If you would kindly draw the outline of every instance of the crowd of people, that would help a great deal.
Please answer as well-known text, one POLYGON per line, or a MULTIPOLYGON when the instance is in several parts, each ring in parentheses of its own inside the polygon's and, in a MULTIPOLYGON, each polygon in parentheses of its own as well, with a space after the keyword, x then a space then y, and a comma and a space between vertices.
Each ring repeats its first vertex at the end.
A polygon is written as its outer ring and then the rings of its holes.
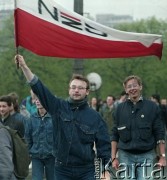
MULTIPOLYGON (((30 69, 21 55, 15 55, 15 61, 19 66, 25 76, 30 87, 30 95, 28 96, 19 103, 19 96, 14 92, 0 97, 0 125, 8 126, 18 131, 21 137, 25 138, 27 142, 32 164, 32 180, 41 180, 45 177, 48 180, 87 180, 104 179, 111 180, 112 169, 118 179, 135 179, 140 180, 147 179, 147 175, 151 175, 155 162, 161 167, 166 167, 165 144, 166 139, 165 136, 167 124, 167 102, 157 94, 153 94, 148 98, 143 97, 142 92, 143 86, 140 77, 133 75, 126 77, 123 83, 124 90, 117 99, 111 94, 107 96, 105 101, 99 100, 94 96, 89 102, 89 81, 81 75, 74 75, 69 82, 69 98, 65 100, 54 95, 30 69), (148 165, 147 170, 147 174, 143 174, 143 166, 148 165), (100 165, 98 169, 95 164, 95 159, 100 161, 100 165)), ((12 142, 8 132, 4 129, 0 129, 0 144, 1 142, 0 150, 1 154, 0 159, 0 179, 6 179, 15 180, 14 168, 12 160, 12 142)))

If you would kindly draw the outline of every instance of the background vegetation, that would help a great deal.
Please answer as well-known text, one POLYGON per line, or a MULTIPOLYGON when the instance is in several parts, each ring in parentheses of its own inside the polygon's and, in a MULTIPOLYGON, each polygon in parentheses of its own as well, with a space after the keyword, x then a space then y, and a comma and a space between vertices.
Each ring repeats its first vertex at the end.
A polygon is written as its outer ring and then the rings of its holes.
MULTIPOLYGON (((152 17, 152 18, 146 20, 142 20, 128 24, 121 24, 114 28, 130 32, 137 32, 150 33, 161 34, 163 37, 163 42, 164 44, 162 60, 161 61, 156 57, 147 57, 112 59, 84 59, 84 76, 91 72, 96 72, 101 76, 102 80, 102 85, 98 93, 98 97, 105 99, 108 94, 112 94, 118 97, 122 90, 122 83, 125 77, 129 75, 134 74, 138 75, 142 78, 144 87, 143 94, 148 97, 154 93, 159 93, 162 98, 167 98, 167 52, 167 22, 152 17)), ((41 79, 53 93, 64 98, 68 97, 68 82, 71 77, 73 73, 74 63, 73 59, 52 58, 48 57, 41 57, 34 54, 26 50, 27 49, 20 48, 18 52, 25 57, 27 63, 30 67, 33 72, 38 75, 41 79)), ((18 93, 20 97, 20 100, 29 94, 29 88, 23 75, 21 70, 17 69, 14 63, 13 59, 16 52, 14 42, 13 17, 11 17, 6 23, 4 28, 0 32, 0 70, 1 74, 0 79, 0 95, 6 94, 14 91, 18 93)), ((90 97, 97 95, 93 91, 90 97)))

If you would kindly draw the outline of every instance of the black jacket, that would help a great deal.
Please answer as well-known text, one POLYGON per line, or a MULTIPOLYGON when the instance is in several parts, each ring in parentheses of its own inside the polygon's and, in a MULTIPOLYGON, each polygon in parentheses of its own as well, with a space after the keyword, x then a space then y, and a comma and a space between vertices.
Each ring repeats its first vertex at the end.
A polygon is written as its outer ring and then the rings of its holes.
POLYGON ((160 110, 158 106, 153 102, 149 100, 143 99, 144 100, 140 100, 135 106, 130 100, 128 100, 122 103, 118 106, 114 115, 114 126, 112 130, 112 141, 117 141, 118 143, 118 148, 124 150, 130 151, 135 153, 140 152, 144 152, 152 149, 156 147, 156 142, 159 140, 165 139, 165 129, 162 122, 161 117, 160 110))
POLYGON ((20 136, 23 137, 24 137, 25 129, 24 125, 21 119, 17 118, 17 116, 11 115, 10 114, 7 118, 2 121, 2 119, 0 119, 0 121, 4 126, 8 126, 12 129, 17 130, 20 136))

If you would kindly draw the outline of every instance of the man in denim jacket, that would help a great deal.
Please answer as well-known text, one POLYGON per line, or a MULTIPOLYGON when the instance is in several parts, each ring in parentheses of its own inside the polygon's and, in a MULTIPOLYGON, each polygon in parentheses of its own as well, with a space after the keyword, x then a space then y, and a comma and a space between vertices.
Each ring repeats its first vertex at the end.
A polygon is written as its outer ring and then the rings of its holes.
MULTIPOLYGON (((31 87, 33 91, 38 97, 41 103, 46 110, 51 114, 53 121, 53 126, 54 130, 53 134, 54 138, 54 154, 56 159, 55 164, 55 180, 65 179, 72 180, 95 180, 95 165, 94 167, 95 152, 93 148, 95 143, 97 154, 97 158, 101 158, 103 163, 102 168, 109 161, 111 154, 111 149, 110 138, 108 133, 106 124, 101 117, 98 112, 89 107, 86 96, 89 94, 89 81, 85 78, 79 75, 72 78, 69 84, 69 97, 68 101, 54 96, 31 71, 26 64, 22 55, 15 55, 15 62, 18 63, 31 87)), ((103 178, 109 180, 110 178, 108 172, 103 173, 103 178)), ((104 172, 104 168, 102 171, 104 172)))
POLYGON ((31 155, 32 165, 32 179, 36 180, 37 179, 42 180, 45 173, 46 180, 53 180, 54 174, 54 167, 55 159, 53 155, 53 130, 52 119, 51 117, 43 107, 37 97, 35 97, 35 104, 37 108, 37 112, 35 113, 30 116, 30 120, 27 121, 26 131, 25 136, 28 143, 29 151, 30 157, 31 155))

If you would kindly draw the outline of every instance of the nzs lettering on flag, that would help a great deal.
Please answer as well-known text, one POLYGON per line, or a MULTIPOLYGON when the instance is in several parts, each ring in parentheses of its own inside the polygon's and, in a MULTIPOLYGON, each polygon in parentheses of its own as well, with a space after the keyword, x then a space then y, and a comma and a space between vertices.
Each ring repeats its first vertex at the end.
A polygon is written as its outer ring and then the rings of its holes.
POLYGON ((73 58, 126 58, 130 57, 151 56, 153 55, 161 58, 162 54, 162 36, 156 34, 136 33, 121 31, 107 27, 86 18, 74 12, 68 11, 52 0, 16 0, 15 17, 15 35, 16 47, 21 46, 39 55, 44 56, 58 57, 73 58))

